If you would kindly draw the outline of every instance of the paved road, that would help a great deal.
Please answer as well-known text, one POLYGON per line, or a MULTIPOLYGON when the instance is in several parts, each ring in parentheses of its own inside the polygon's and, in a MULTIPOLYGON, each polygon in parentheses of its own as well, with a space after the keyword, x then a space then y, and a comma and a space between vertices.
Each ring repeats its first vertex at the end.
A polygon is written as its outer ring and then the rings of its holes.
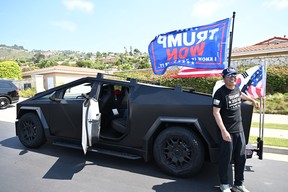
MULTIPOLYGON (((63 148, 47 144, 38 149, 26 149, 19 141, 15 134, 14 124, 9 122, 0 121, 0 187, 0 192, 53 192, 58 191, 81 192, 89 192, 93 191, 100 192, 183 192, 199 191, 204 192, 215 192, 219 191, 216 165, 207 163, 203 167, 200 173, 193 177, 185 179, 169 177, 161 172, 152 162, 146 163, 142 160, 130 160, 102 155, 94 153, 89 153, 85 156, 82 151, 78 150, 63 148)), ((287 181, 288 173, 288 160, 287 156, 264 154, 264 160, 259 160, 255 157, 247 161, 245 173, 246 177, 245 185, 252 191, 270 192, 279 191, 286 191, 288 185, 287 181)), ((232 174, 232 167, 229 173, 232 174)))
MULTIPOLYGON (((287 125, 288 128, 288 115, 267 114, 264 115, 264 116, 264 122, 267 123, 271 123, 287 125)), ((288 139, 288 130, 273 129, 265 128, 264 131, 264 136, 267 137, 274 137, 279 138, 288 139)), ((250 132, 250 134, 254 136, 258 136, 259 134, 259 128, 252 128, 250 132)), ((259 122, 260 116, 259 114, 254 113, 252 118, 252 122, 259 122)))
MULTIPOLYGON (((288 139, 288 130, 284 130, 276 129, 265 128, 264 131, 264 137, 272 137, 277 138, 288 139)), ((259 134, 259 128, 251 128, 250 131, 250 135, 254 136, 258 136, 259 134)))
MULTIPOLYGON (((288 115, 284 115, 272 114, 265 114, 264 117, 264 121, 265 123, 269 123, 286 124, 288 127, 288 115)), ((260 115, 256 113, 254 113, 252 117, 252 122, 259 122, 260 118, 260 115)))

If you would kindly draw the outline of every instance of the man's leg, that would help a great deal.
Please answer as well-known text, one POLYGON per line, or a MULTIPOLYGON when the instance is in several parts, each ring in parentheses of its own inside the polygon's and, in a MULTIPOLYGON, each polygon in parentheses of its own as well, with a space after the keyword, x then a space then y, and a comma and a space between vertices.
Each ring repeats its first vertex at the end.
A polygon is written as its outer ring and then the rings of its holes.
POLYGON ((231 142, 224 141, 221 136, 220 143, 220 150, 219 157, 218 170, 220 182, 220 184, 228 184, 229 182, 228 174, 228 170, 231 160, 233 146, 231 142))
POLYGON ((234 147, 234 164, 235 178, 234 185, 240 186, 243 185, 244 179, 244 172, 246 160, 246 154, 245 152, 246 148, 246 144, 244 132, 240 132, 242 133, 233 134, 233 135, 238 138, 232 138, 237 140, 234 147))

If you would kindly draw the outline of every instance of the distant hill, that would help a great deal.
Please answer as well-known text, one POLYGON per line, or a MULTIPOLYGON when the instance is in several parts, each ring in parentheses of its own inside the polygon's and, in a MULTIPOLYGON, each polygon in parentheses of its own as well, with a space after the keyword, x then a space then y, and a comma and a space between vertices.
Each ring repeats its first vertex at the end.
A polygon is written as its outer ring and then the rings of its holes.
POLYGON ((32 58, 33 56, 33 54, 31 53, 22 46, 18 46, 16 45, 12 46, 8 46, 6 45, 0 44, 0 60, 10 60, 23 59, 32 58))

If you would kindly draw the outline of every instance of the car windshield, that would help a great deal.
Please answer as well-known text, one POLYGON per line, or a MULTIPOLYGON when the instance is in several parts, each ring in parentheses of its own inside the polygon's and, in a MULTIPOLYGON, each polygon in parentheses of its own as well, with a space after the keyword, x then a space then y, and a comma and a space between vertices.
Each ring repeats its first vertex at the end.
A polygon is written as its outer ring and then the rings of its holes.
POLYGON ((63 97, 63 99, 74 99, 78 97, 76 96, 81 96, 83 94, 88 94, 91 90, 91 84, 89 83, 83 83, 85 84, 81 84, 73 87, 68 88, 65 93, 63 97))

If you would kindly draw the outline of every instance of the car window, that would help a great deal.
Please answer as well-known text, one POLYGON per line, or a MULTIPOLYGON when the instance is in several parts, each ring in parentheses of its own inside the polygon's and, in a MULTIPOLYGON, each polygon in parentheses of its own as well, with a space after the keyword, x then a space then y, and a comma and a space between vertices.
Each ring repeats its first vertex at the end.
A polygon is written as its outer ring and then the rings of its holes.
POLYGON ((0 82, 0 88, 10 88, 12 86, 8 83, 4 83, 0 82))
POLYGON ((91 87, 90 83, 85 83, 83 84, 82 84, 66 89, 65 93, 63 97, 63 99, 83 99, 82 94, 89 94, 90 90, 91 92, 91 87))
POLYGON ((40 101, 44 100, 43 101, 49 100, 52 95, 55 94, 55 90, 54 92, 50 93, 39 98, 36 99, 38 100, 42 100, 40 101))

